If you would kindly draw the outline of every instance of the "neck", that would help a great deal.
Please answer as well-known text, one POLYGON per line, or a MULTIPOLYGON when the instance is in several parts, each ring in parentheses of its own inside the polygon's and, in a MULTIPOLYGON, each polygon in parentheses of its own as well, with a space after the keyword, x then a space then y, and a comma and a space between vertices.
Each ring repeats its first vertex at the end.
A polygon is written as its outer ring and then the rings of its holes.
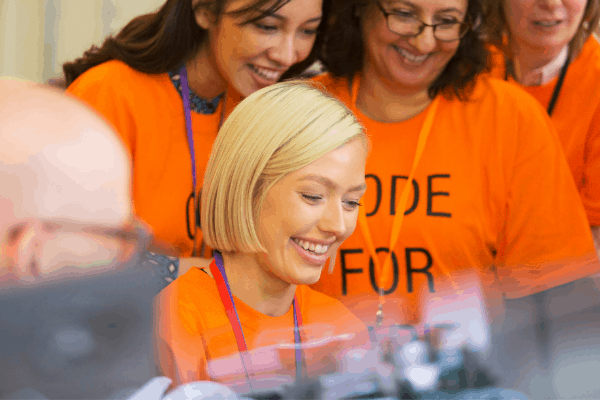
POLYGON ((415 116, 424 110, 432 101, 428 94, 427 89, 420 88, 402 87, 397 86, 390 82, 386 82, 377 74, 372 74, 366 69, 358 91, 356 105, 359 110, 371 118, 381 122, 387 122, 391 123, 405 121, 415 116))
POLYGON ((210 50, 207 45, 202 47, 195 57, 186 63, 186 67, 188 75, 188 82, 191 89, 199 96, 205 98, 213 98, 224 92, 227 87, 227 81, 221 75, 210 54, 210 50))
POLYGON ((281 316, 288 312, 292 304, 296 288, 296 286, 283 281, 271 273, 263 258, 263 254, 227 253, 223 253, 223 258, 225 270, 230 287, 232 293, 246 304, 257 311, 270 316, 281 316))
POLYGON ((514 67, 517 81, 521 82, 523 78, 533 71, 545 66, 555 59, 559 55, 563 48, 558 48, 534 47, 519 44, 515 42, 511 45, 514 67))

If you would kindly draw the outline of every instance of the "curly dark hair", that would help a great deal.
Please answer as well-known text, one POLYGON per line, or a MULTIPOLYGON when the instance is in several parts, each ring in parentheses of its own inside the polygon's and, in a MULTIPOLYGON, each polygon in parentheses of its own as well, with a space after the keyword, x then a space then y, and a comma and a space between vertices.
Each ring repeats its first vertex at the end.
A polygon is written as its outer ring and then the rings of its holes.
MULTIPOLYGON (((480 73, 489 69, 489 53, 482 36, 484 28, 484 15, 481 0, 469 0, 466 20, 471 22, 471 27, 462 39, 455 54, 438 78, 428 88, 429 97, 433 98, 439 93, 449 97, 456 97, 461 100, 467 100, 476 78, 480 73)), ((334 77, 341 77, 350 79, 362 70, 363 66, 365 49, 361 26, 361 14, 366 6, 377 0, 334 0, 335 13, 329 21, 326 34, 322 58, 326 67, 334 77)))
MULTIPOLYGON (((68 87, 75 79, 89 69, 110 60, 120 60, 132 68, 144 73, 163 73, 173 70, 192 58, 208 37, 208 32, 197 25, 195 14, 199 9, 204 8, 210 11, 217 21, 224 15, 227 0, 200 0, 193 2, 195 0, 167 0, 165 4, 156 12, 139 16, 130 21, 116 36, 108 36, 100 47, 94 45, 79 58, 62 66, 68 87)), ((247 24, 254 22, 272 13, 287 4, 290 0, 256 0, 242 8, 229 12, 233 17, 245 17, 242 23, 247 24)), ((322 22, 319 27, 317 37, 311 53, 305 60, 294 65, 282 76, 281 81, 296 76, 313 64, 321 50, 324 38, 323 29, 326 24, 322 22)), ((328 19, 331 0, 323 0, 323 22, 328 19)))

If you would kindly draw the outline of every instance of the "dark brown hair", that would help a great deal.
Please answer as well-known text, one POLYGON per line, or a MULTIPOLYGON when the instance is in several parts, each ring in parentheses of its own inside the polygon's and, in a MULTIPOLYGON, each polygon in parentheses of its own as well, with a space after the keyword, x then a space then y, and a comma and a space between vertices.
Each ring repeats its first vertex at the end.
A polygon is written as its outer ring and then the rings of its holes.
MULTIPOLYGON (((324 45, 323 62, 333 76, 350 79, 362 70, 365 50, 361 26, 361 15, 363 8, 375 0, 334 0, 335 15, 331 19, 328 27, 324 45)), ((467 99, 477 75, 488 68, 488 51, 481 36, 483 25, 483 9, 480 0, 469 0, 468 5, 466 20, 472 22, 472 27, 461 40, 458 49, 441 74, 429 87, 428 94, 432 99, 440 92, 449 97, 455 96, 463 101, 467 99)))
MULTIPOLYGON (((487 18, 488 22, 487 26, 490 43, 502 50, 509 58, 513 58, 509 47, 505 40, 505 36, 508 32, 508 25, 504 5, 504 0, 487 0, 486 9, 487 18)), ((587 39, 592 35, 594 31, 598 32, 598 25, 600 21, 600 0, 588 0, 580 26, 570 43, 570 52, 574 58, 578 55, 587 39)))
MULTIPOLYGON (((76 78, 92 67, 110 60, 119 60, 142 73, 164 73, 175 69, 193 57, 208 38, 208 32, 197 25, 195 14, 201 7, 206 9, 219 20, 225 13, 226 0, 198 0, 194 6, 191 0, 167 0, 165 4, 156 12, 139 16, 130 21, 116 36, 108 36, 100 47, 94 45, 79 58, 63 65, 67 85, 71 84, 76 78)), ((247 6, 228 13, 235 17, 246 17, 242 24, 252 23, 278 10, 292 0, 255 0, 247 6)), ((298 75, 315 61, 323 42, 323 28, 326 24, 321 22, 314 46, 307 59, 294 65, 282 76, 282 80, 298 75)), ((330 0, 323 0, 323 22, 328 18, 330 0)))

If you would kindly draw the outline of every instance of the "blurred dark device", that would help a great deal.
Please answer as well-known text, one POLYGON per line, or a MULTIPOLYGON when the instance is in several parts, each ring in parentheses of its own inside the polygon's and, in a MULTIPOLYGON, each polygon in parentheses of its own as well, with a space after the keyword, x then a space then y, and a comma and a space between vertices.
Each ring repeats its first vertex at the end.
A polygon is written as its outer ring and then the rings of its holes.
POLYGON ((42 283, 32 286, 0 289, 0 399, 36 397, 42 399, 93 399, 126 398, 154 376, 152 358, 152 300, 159 290, 152 271, 144 271, 137 268, 126 267, 119 271, 104 272, 101 276, 83 276, 42 283))

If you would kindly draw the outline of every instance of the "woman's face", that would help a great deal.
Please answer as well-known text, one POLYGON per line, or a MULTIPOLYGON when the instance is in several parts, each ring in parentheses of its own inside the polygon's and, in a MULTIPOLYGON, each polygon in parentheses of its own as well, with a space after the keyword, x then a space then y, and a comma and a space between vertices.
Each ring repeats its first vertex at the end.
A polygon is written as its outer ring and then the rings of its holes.
POLYGON ((531 48, 545 48, 549 50, 560 50, 572 40, 580 25, 586 8, 587 0, 504 0, 505 17, 514 40, 519 44, 531 48))
POLYGON ((258 232, 259 237, 266 250, 266 254, 257 255, 260 264, 273 276, 289 284, 311 284, 317 281, 328 258, 334 255, 341 243, 353 233, 357 222, 359 202, 366 189, 365 178, 365 165, 367 153, 361 140, 353 140, 306 166, 286 176, 274 185, 268 192, 261 211, 258 232))
POLYGON ((225 13, 218 23, 214 23, 204 12, 197 12, 197 20, 200 26, 208 30, 212 57, 217 69, 224 80, 233 86, 244 98, 262 88, 277 82, 291 66, 306 59, 311 51, 317 35, 317 29, 321 21, 323 0, 291 0, 272 14, 254 22, 243 25, 244 19, 248 16, 236 17, 226 13, 249 6, 254 0, 232 0, 227 3, 225 13))
MULTIPOLYGON (((376 2, 372 2, 365 10, 362 19, 362 33, 365 46, 365 68, 366 76, 371 72, 390 84, 404 89, 415 90, 426 90, 438 78, 459 47, 460 41, 444 42, 437 40, 434 36, 432 28, 425 28, 421 34, 415 37, 407 38, 390 31, 387 26, 386 18, 376 2)), ((428 24, 434 24, 444 22, 463 22, 467 12, 468 0, 380 0, 381 7, 389 13, 394 13, 407 17, 412 17, 428 24)))

